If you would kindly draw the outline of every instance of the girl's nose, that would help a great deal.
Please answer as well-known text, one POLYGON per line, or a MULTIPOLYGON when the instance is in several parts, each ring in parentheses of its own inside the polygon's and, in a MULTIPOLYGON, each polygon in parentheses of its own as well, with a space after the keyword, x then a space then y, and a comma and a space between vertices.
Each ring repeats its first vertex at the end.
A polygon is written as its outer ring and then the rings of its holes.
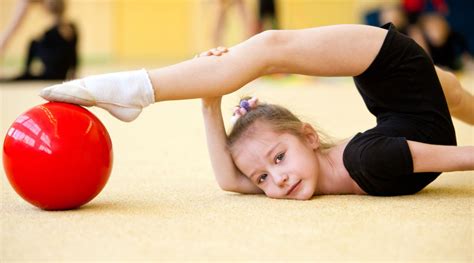
POLYGON ((281 186, 285 185, 285 184, 288 180, 288 175, 285 173, 276 173, 273 175, 275 183, 279 186, 281 186))

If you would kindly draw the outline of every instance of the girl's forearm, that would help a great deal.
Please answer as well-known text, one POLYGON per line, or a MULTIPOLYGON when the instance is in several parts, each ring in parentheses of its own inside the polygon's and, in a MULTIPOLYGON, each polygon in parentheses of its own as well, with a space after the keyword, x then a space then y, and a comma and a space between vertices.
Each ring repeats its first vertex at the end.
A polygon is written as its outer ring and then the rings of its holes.
POLYGON ((461 162, 460 160, 460 165, 459 170, 474 170, 474 146, 460 146, 462 147, 457 147, 459 148, 458 152, 460 156, 461 162))
POLYGON ((474 170, 474 146, 456 146, 436 145, 428 144, 412 141, 407 141, 409 146, 413 161, 414 172, 442 172, 461 171, 474 170))
POLYGON ((262 193, 262 191, 257 187, 246 177, 241 173, 235 165, 226 145, 226 135, 221 112, 220 99, 213 100, 211 101, 204 99, 202 108, 205 125, 208 149, 214 174, 219 185, 223 190, 251 194, 262 193))

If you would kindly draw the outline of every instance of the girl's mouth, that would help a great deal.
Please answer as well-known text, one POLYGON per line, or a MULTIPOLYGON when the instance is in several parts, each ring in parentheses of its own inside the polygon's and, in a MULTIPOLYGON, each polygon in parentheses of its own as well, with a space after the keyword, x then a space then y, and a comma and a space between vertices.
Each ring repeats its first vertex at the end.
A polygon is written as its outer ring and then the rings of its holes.
POLYGON ((288 191, 286 194, 287 196, 291 195, 300 184, 301 182, 301 180, 300 180, 292 186, 288 191))

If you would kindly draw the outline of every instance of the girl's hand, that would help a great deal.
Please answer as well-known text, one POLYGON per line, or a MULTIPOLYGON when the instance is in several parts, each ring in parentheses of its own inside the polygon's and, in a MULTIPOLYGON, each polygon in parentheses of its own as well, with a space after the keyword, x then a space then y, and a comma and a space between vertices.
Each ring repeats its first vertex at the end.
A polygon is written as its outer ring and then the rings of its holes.
POLYGON ((228 52, 228 49, 229 48, 220 46, 201 53, 195 56, 195 58, 210 56, 221 56, 223 54, 228 52))

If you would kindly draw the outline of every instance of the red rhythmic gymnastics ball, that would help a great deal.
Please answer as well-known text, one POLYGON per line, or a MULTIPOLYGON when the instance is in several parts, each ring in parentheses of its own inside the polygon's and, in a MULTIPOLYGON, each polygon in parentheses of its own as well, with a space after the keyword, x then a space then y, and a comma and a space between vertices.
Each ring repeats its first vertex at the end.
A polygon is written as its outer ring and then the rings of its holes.
POLYGON ((44 210, 64 210, 77 208, 89 202, 101 192, 109 178, 111 172, 113 160, 112 142, 106 129, 99 119, 86 109, 76 105, 64 103, 50 102, 35 107, 20 115, 14 122, 8 130, 3 144, 3 165, 10 184, 21 197, 30 203, 44 210))

